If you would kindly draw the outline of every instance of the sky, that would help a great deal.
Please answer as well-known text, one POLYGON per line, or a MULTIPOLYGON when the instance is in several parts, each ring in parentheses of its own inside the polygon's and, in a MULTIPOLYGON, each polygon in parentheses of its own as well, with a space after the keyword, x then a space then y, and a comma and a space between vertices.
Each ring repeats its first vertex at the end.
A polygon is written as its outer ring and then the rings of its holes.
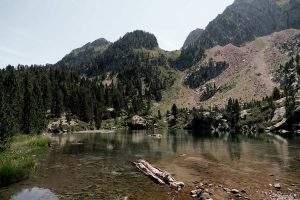
POLYGON ((203 28, 229 5, 234 2, 232 0, 0 0, 0 69, 10 64, 12 65, 23 64, 38 64, 55 63, 72 50, 99 38, 104 38, 112 42, 117 40, 127 32, 135 30, 144 30, 153 33, 157 38, 160 47, 166 50, 171 50, 180 49, 189 33, 196 28, 203 28))

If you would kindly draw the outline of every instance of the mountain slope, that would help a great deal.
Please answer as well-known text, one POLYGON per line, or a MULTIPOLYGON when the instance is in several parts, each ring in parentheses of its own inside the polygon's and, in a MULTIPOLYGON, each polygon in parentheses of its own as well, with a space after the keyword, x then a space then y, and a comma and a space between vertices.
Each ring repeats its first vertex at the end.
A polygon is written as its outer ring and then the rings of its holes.
POLYGON ((290 29, 274 33, 270 35, 258 38, 252 42, 247 43, 243 46, 239 47, 230 44, 223 46, 216 46, 206 51, 206 58, 197 64, 189 73, 186 79, 187 84, 193 85, 201 96, 205 85, 210 84, 216 85, 216 94, 211 98, 202 102, 202 104, 209 105, 224 105, 229 97, 233 97, 238 99, 243 102, 249 101, 253 99, 258 100, 263 98, 267 95, 271 94, 274 87, 278 85, 277 71, 280 64, 284 63, 289 57, 291 55, 299 54, 300 50, 299 46, 300 42, 300 30, 290 29), (228 66, 227 68, 223 69, 219 75, 211 78, 204 82, 197 82, 203 84, 194 85, 198 75, 211 61, 216 62, 225 62, 228 66))
MULTIPOLYGON (((153 34, 138 30, 126 34, 121 38, 108 47, 103 53, 103 54, 96 59, 97 64, 99 69, 110 71, 113 70, 118 70, 125 67, 128 67, 128 65, 137 65, 140 60, 147 59, 149 59, 144 56, 148 56, 149 51, 154 51, 159 49, 158 44, 156 37, 153 34)), ((150 59, 154 57, 149 56, 150 59)))
POLYGON ((200 38, 204 31, 203 29, 198 29, 200 28, 193 30, 188 36, 185 41, 183 46, 182 49, 186 49, 187 48, 191 45, 195 45, 193 44, 200 38))
MULTIPOLYGON (((102 84, 105 88, 114 88, 122 94, 124 100, 128 107, 127 110, 131 112, 145 112, 149 107, 147 103, 153 100, 156 101, 161 101, 161 92, 171 86, 174 80, 173 70, 169 65, 180 55, 176 52, 168 52, 159 48, 157 40, 153 34, 139 30, 131 32, 127 33, 114 43, 110 43, 102 39, 97 40, 73 51, 59 62, 56 66, 73 70, 79 72, 81 76, 97 81, 102 84)), ((113 99, 108 101, 114 101, 113 99)))
MULTIPOLYGON (((208 25, 199 38, 188 48, 193 49, 198 52, 200 48, 207 49, 219 45, 225 45, 231 43, 235 45, 240 45, 247 41, 251 41, 257 37, 267 35, 277 31, 289 28, 300 28, 300 22, 299 18, 300 8, 300 0, 280 0, 236 0, 233 4, 227 7, 223 13, 219 15, 211 22, 208 25)), ((184 53, 190 51, 182 51, 184 53)))
POLYGON ((223 46, 216 46, 205 51, 205 58, 190 69, 187 69, 183 72, 178 72, 175 84, 167 91, 163 95, 162 101, 155 106, 156 110, 166 111, 174 102, 179 107, 184 107, 191 108, 201 106, 207 107, 212 106, 222 106, 226 105, 227 101, 230 97, 238 99, 243 103, 253 100, 259 100, 272 93, 273 87, 278 86, 279 79, 277 72, 281 63, 283 64, 290 59, 290 55, 300 54, 300 30, 290 29, 271 34, 267 36, 261 37, 240 47, 230 44, 223 46), (204 82, 196 80, 203 78, 203 70, 206 70, 210 62, 217 63, 221 62, 226 63, 226 67, 221 69, 222 65, 211 65, 221 72, 217 76, 213 76, 208 69, 204 82), (215 85, 216 89, 211 98, 200 100, 206 90, 206 85, 215 85))
POLYGON ((62 60, 57 63, 58 65, 63 66, 74 66, 72 67, 78 66, 76 67, 81 66, 81 67, 91 65, 97 57, 101 55, 108 47, 108 46, 112 43, 103 38, 101 38, 94 41, 95 42, 88 43, 81 47, 73 50, 69 54, 62 58, 62 60))

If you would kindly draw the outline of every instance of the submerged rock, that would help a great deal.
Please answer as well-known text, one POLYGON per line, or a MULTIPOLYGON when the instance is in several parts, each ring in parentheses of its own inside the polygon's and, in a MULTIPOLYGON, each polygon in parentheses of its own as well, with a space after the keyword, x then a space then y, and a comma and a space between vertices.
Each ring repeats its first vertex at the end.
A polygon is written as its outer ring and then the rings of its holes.
POLYGON ((239 190, 235 189, 231 189, 231 193, 236 194, 240 193, 239 192, 239 190))
POLYGON ((281 188, 281 187, 280 183, 276 183, 274 184, 274 188, 276 188, 278 190, 282 189, 281 188))
POLYGON ((199 200, 212 200, 212 199, 209 194, 210 193, 204 192, 200 195, 199 200))
POLYGON ((191 191, 191 196, 196 199, 203 200, 212 200, 208 191, 198 187, 197 189, 191 191))

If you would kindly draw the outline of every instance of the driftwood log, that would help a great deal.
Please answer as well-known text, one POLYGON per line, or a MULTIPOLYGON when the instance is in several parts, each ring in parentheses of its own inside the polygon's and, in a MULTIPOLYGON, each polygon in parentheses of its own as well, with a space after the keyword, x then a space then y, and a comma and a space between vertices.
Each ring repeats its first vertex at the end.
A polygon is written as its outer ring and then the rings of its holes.
POLYGON ((182 182, 177 181, 167 172, 153 166, 145 160, 140 159, 137 161, 132 163, 138 168, 138 169, 146 175, 150 177, 156 181, 160 184, 162 184, 170 186, 170 187, 179 191, 180 190, 184 187, 184 183, 182 182))

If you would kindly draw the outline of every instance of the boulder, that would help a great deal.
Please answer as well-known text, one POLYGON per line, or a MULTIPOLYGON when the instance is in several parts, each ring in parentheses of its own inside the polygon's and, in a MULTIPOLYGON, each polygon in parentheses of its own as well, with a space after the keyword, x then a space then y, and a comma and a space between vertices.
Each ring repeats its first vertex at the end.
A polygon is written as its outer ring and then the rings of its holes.
POLYGON ((288 119, 284 118, 282 120, 274 125, 269 129, 272 131, 282 129, 285 125, 287 120, 288 119))
POLYGON ((242 110, 240 114, 240 116, 243 120, 244 119, 249 115, 252 113, 250 113, 250 109, 246 109, 248 110, 242 110))
POLYGON ((274 122, 281 120, 285 117, 286 113, 285 107, 279 107, 281 108, 277 108, 274 112, 274 115, 271 121, 274 122))
POLYGON ((59 124, 53 123, 54 124, 50 124, 48 127, 48 132, 52 133, 57 134, 61 132, 61 128, 59 124))
POLYGON ((128 125, 129 125, 130 128, 134 130, 140 130, 147 129, 148 125, 147 121, 144 118, 137 115, 136 115, 132 117, 128 125))

